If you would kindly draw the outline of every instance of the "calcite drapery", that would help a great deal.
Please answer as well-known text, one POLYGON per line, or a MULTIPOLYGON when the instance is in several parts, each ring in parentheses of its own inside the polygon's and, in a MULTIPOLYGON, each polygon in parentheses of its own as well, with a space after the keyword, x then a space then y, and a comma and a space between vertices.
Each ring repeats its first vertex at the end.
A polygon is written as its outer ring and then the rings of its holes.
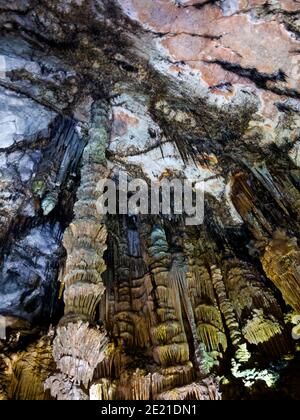
POLYGON ((41 400, 48 399, 48 395, 44 392, 44 382, 47 378, 50 371, 53 371, 55 364, 52 354, 53 331, 41 338, 26 348, 16 356, 12 357, 8 355, 0 360, 4 370, 4 376, 0 375, 2 385, 4 390, 0 389, 0 399, 29 400, 41 400))
POLYGON ((156 286, 155 289, 155 296, 158 306, 157 311, 158 321, 158 325, 153 327, 151 333, 152 339, 155 346, 154 353, 154 359, 163 366, 167 366, 174 361, 179 364, 189 361, 189 350, 186 336, 182 327, 182 316, 180 304, 180 297, 176 291, 171 285, 169 273, 171 264, 171 257, 163 228, 158 226, 153 229, 150 235, 151 239, 149 248, 151 273, 156 286))
MULTIPOLYGON (((96 101, 93 105, 91 125, 88 142, 84 152, 82 161, 81 182, 77 195, 79 199, 75 205, 75 218, 65 235, 64 242, 68 255, 65 269, 63 273, 62 282, 65 287, 64 296, 65 310, 53 346, 53 354, 59 370, 65 375, 75 381, 78 385, 83 384, 86 389, 93 378, 94 372, 99 363, 104 359, 107 342, 105 331, 92 327, 96 320, 96 310, 105 291, 101 275, 106 270, 103 255, 106 248, 106 230, 102 217, 97 210, 96 204, 100 193, 97 189, 97 185, 101 178, 106 176, 105 153, 105 148, 108 141, 109 119, 109 110, 107 104, 96 101)), ((61 376, 57 376, 47 381, 53 396, 64 399, 67 392, 62 385, 58 392, 56 383, 61 376)), ((77 399, 78 393, 74 392, 73 397, 77 399)))
POLYGON ((289 305, 299 313, 300 311, 300 304, 299 300, 300 296, 300 253, 297 242, 298 239, 289 237, 284 231, 275 231, 273 237, 267 245, 264 253, 262 257, 262 262, 264 269, 268 276, 282 293, 284 298, 289 305))

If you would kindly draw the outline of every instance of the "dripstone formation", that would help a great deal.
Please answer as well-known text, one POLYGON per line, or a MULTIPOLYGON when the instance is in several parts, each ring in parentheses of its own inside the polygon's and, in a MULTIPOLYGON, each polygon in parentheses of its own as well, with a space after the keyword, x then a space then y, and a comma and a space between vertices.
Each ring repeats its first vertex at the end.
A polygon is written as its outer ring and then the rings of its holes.
POLYGON ((293 0, 219 1, 187 0, 0 0, 0 326, 5 326, 6 337, 0 337, 0 400, 181 400, 300 399, 300 244, 300 3, 293 0), (120 172, 126 174, 129 181, 139 178, 147 183, 191 179, 201 183, 204 196, 204 223, 190 226, 182 214, 103 214, 99 213, 100 180, 115 181, 117 191, 120 172))

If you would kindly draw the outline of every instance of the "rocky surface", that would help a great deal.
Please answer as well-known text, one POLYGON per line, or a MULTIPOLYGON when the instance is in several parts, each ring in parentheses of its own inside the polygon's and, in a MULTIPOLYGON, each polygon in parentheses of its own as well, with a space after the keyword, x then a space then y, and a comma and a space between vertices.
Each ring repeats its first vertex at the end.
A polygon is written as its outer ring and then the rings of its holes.
POLYGON ((300 261, 299 238, 300 200, 300 157, 300 3, 293 0, 247 1, 146 0, 0 0, 0 313, 7 322, 7 339, 0 341, 0 399, 203 399, 299 399, 299 351, 297 329, 300 307, 300 261), (132 179, 138 177, 150 181, 179 178, 202 181, 205 194, 205 224, 188 227, 183 216, 99 216, 96 204, 100 194, 96 185, 102 178, 115 179, 122 170, 132 179))

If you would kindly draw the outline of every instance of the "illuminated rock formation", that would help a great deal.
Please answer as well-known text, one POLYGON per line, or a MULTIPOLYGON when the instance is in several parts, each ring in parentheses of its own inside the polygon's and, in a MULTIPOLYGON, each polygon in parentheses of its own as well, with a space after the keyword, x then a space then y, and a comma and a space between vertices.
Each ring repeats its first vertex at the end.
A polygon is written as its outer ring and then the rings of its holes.
MULTIPOLYGON (((78 200, 75 206, 75 218, 65 234, 63 242, 68 255, 62 278, 62 283, 65 287, 64 296, 65 309, 64 316, 57 329, 57 335, 53 344, 53 356, 59 370, 77 384, 82 385, 87 389, 93 378, 95 368, 104 360, 107 341, 105 331, 101 331, 93 326, 96 321, 96 311, 105 290, 101 276, 106 269, 103 257, 106 247, 106 230, 104 222, 97 211, 96 204, 100 193, 97 189, 98 182, 106 175, 105 160, 105 150, 108 139, 108 130, 109 126, 107 104, 95 103, 92 110, 92 118, 88 141, 82 159, 81 183, 77 194, 78 200)), ((52 396, 60 398, 60 394, 67 395, 66 390, 56 390, 56 383, 60 377, 56 375, 49 383, 52 396)), ((80 399, 75 391, 70 398, 80 399)))
MULTIPOLYGON (((300 254, 299 241, 300 199, 300 89, 300 5, 292 0, 206 2, 193 0, 30 0, 0 1, 0 399, 115 400, 192 400, 300 398, 299 374, 300 254), (204 223, 190 225, 185 214, 140 214, 118 211, 103 216, 99 210, 100 180, 114 180, 118 194, 122 189, 119 174, 125 173, 129 181, 141 179, 148 185, 162 181, 195 181, 194 192, 202 191, 204 199, 204 223)), ((174 194, 170 207, 176 207, 178 195, 174 194)))
POLYGON ((265 271, 270 279, 274 282, 275 286, 281 291, 285 300, 292 308, 298 312, 300 311, 300 274, 299 270, 300 264, 300 253, 296 238, 291 238, 283 231, 276 231, 272 239, 268 244, 262 259, 262 263, 265 271))

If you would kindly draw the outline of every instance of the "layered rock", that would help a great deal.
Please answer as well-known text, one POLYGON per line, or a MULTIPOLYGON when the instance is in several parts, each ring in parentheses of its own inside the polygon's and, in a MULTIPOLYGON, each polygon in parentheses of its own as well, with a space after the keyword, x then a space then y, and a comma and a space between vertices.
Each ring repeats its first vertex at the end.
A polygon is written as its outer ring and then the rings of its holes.
MULTIPOLYGON (((78 385, 82 384, 87 389, 93 378, 95 369, 104 358, 107 339, 104 332, 94 326, 96 319, 96 311, 105 290, 101 276, 106 269, 103 257, 106 246, 106 229, 102 218, 97 209, 97 200, 100 194, 97 187, 98 182, 106 175, 105 162, 105 150, 108 139, 109 119, 107 104, 97 102, 93 104, 91 125, 88 142, 84 152, 82 160, 81 183, 77 193, 78 200, 75 206, 75 218, 65 233, 64 242, 68 255, 61 282, 65 288, 64 295, 65 310, 64 315, 57 329, 57 336, 54 341, 53 348, 54 359, 60 372, 78 385)), ((53 397, 64 399, 67 392, 62 385, 58 393, 56 389, 56 384, 62 376, 56 375, 47 382, 53 397)), ((79 399, 75 391, 69 398, 79 399)))
POLYGON ((44 388, 44 383, 51 371, 56 367, 52 355, 52 346, 53 338, 51 333, 37 340, 32 344, 28 346, 22 351, 15 354, 13 356, 6 352, 1 355, 1 363, 2 367, 1 378, 1 399, 5 400, 9 399, 18 400, 41 400, 50 399, 44 388))
POLYGON ((300 310, 299 267, 299 212, 300 206, 299 139, 299 12, 297 2, 286 0, 264 2, 169 0, 32 1, 0 1, 0 124, 3 130, 0 134, 0 314, 5 316, 7 339, 0 342, 0 399, 112 400, 116 399, 205 400, 285 397, 289 392, 296 399, 299 378, 296 321, 300 310), (120 172, 125 172, 130 180, 141 178, 147 183, 174 179, 198 181, 204 194, 204 225, 189 226, 184 215, 100 215, 97 205, 101 192, 97 182, 105 179, 116 180, 120 172), (49 336, 46 332, 51 323, 54 327, 49 336))

